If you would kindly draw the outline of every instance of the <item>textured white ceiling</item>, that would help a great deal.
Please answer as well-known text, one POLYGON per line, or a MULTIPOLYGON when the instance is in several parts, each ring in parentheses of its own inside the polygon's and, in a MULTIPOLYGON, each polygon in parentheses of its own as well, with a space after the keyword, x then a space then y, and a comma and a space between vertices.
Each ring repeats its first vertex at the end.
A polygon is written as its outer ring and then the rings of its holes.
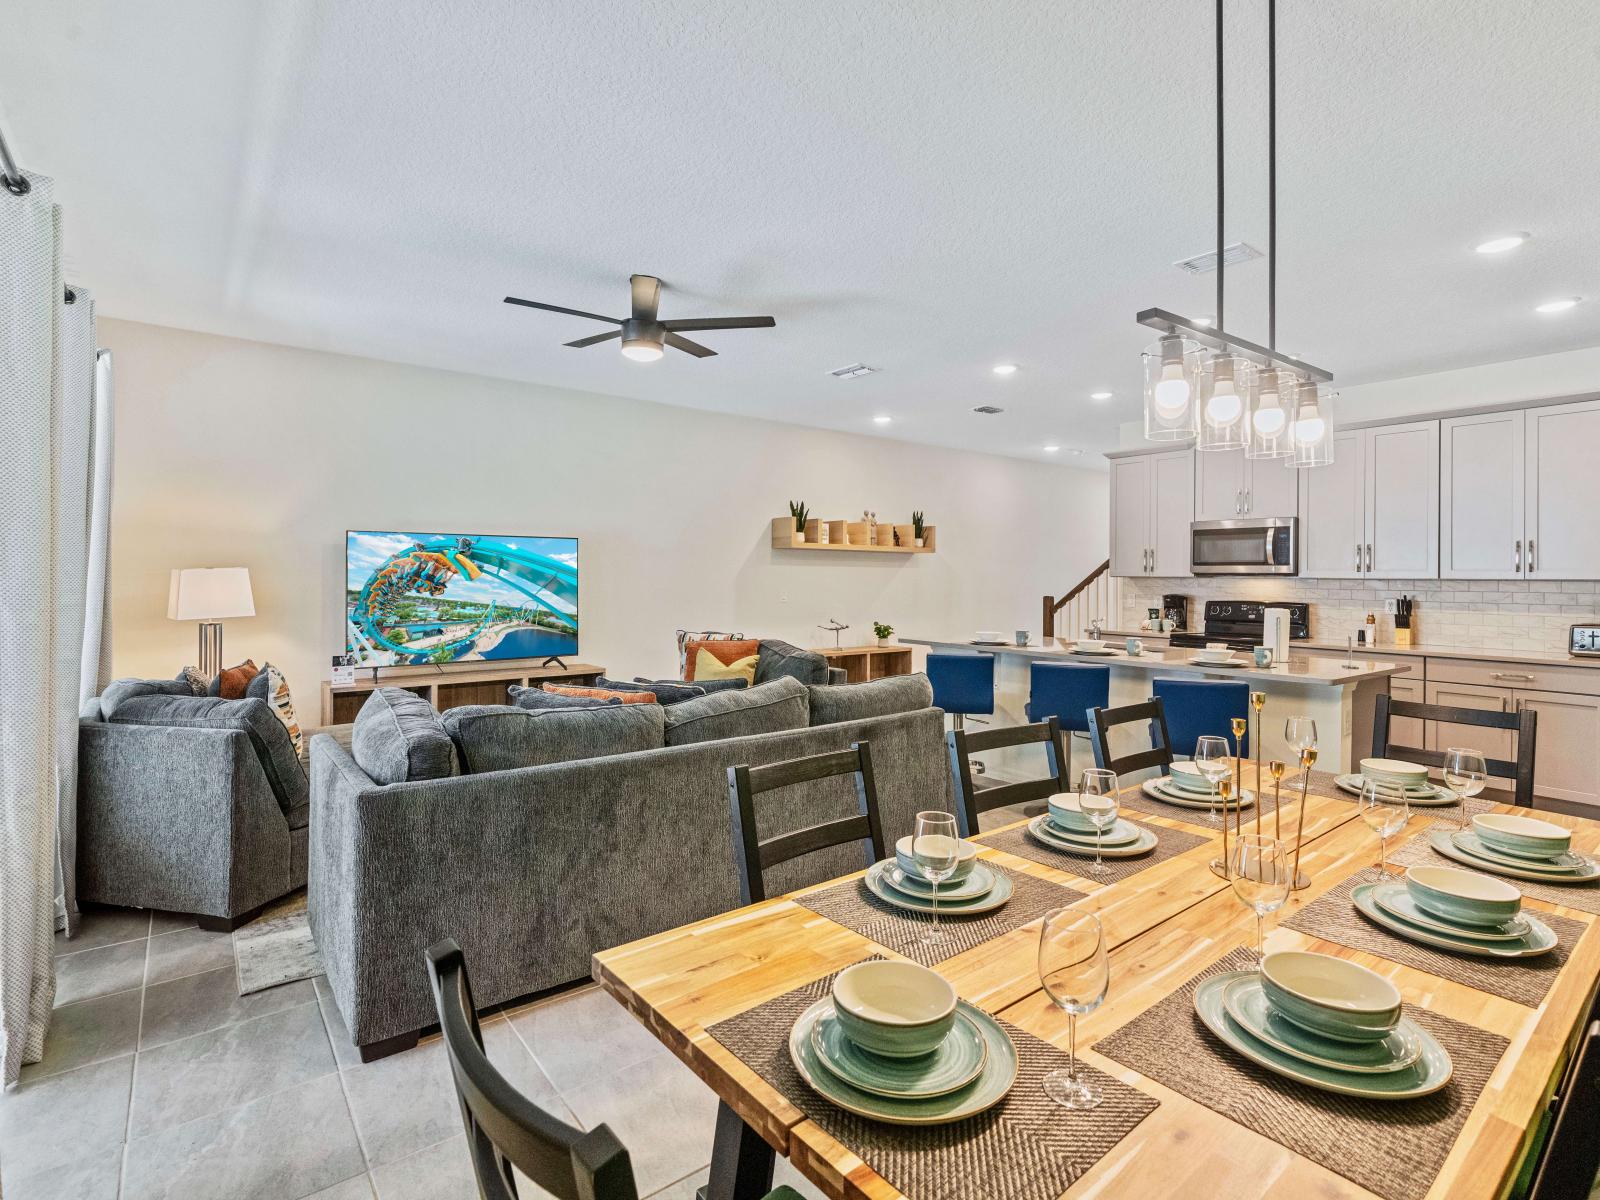
MULTIPOLYGON (((1038 457, 1042 444, 1105 448, 1137 410, 1140 307, 1210 313, 1213 277, 1190 278, 1170 265, 1213 242, 1211 6, 1201 0, 853 0, 497 2, 11 0, 0 45, 0 115, 23 164, 54 175, 65 204, 70 261, 108 315, 913 440, 1038 457), (662 277, 664 316, 775 314, 777 330, 698 334, 720 357, 634 364, 609 347, 573 351, 559 345, 603 326, 502 305, 506 292, 621 316, 633 271, 662 277), (861 359, 883 372, 843 383, 825 372, 861 359), (1022 364, 1009 380, 989 373, 997 360, 1022 364), (973 416, 978 403, 1003 404, 1002 417, 973 416)), ((1352 383, 1600 344, 1600 6, 1592 0, 1286 0, 1280 5, 1279 344, 1352 383), (1537 235, 1523 250, 1491 261, 1471 251, 1487 235, 1519 228, 1537 235), (1562 318, 1536 317, 1533 304, 1563 294, 1592 298, 1562 318)), ((1230 0, 1229 238, 1265 246, 1265 0, 1230 0)), ((1229 274, 1228 327, 1265 340, 1265 265, 1258 261, 1229 274)))

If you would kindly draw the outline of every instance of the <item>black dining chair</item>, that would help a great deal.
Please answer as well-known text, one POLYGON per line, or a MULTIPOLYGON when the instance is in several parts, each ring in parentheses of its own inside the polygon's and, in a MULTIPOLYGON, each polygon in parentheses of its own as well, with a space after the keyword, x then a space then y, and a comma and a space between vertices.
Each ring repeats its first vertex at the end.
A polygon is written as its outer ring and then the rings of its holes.
POLYGON ((1173 756, 1163 703, 1158 696, 1143 702, 1112 708, 1094 708, 1088 711, 1092 745, 1096 766, 1114 771, 1123 781, 1130 773, 1154 767, 1164 774, 1170 771, 1173 756), (1141 723, 1148 725, 1151 747, 1114 758, 1109 745, 1110 730, 1120 726, 1141 723))
POLYGON ((1578 1046, 1566 1076, 1551 1101, 1553 1116, 1544 1149, 1526 1200, 1588 1200, 1600 1174, 1600 1020, 1591 1021, 1578 1046))
POLYGON ((946 735, 957 798, 957 822, 963 839, 979 833, 980 813, 1014 804, 1044 800, 1054 794, 1072 790, 1067 773, 1067 748, 1059 720, 1053 716, 1046 720, 1026 725, 995 728, 976 732, 956 729, 946 735), (1040 778, 979 788, 975 786, 971 756, 986 750, 1042 744, 1046 755, 1047 774, 1040 778))
POLYGON ((1512 780, 1515 806, 1533 808, 1537 713, 1526 709, 1510 712, 1498 712, 1398 700, 1385 693, 1376 698, 1372 743, 1374 756, 1393 758, 1442 769, 1447 758, 1444 751, 1405 746, 1391 741, 1391 724, 1394 719, 1407 718, 1510 731, 1515 734, 1515 760, 1485 758, 1487 773, 1492 777, 1512 780))
MULTIPOLYGON (((465 1126, 468 1151, 481 1200, 518 1200, 512 1167, 559 1200, 638 1200, 639 1194, 628 1151, 604 1123, 585 1133, 544 1111, 511 1085, 486 1056, 463 952, 452 938, 428 946, 425 956, 443 1040, 465 1126)), ((802 1200, 790 1187, 782 1186, 768 1192, 762 1200, 802 1200)))
POLYGON ((764 872, 768 868, 815 851, 863 840, 869 843, 868 866, 886 856, 868 741, 853 743, 852 748, 754 767, 742 764, 728 768, 728 790, 735 861, 738 869, 743 904, 754 904, 766 899, 764 872), (754 803, 756 796, 783 788, 830 778, 853 776, 860 810, 856 815, 829 820, 765 839, 759 837, 754 803))

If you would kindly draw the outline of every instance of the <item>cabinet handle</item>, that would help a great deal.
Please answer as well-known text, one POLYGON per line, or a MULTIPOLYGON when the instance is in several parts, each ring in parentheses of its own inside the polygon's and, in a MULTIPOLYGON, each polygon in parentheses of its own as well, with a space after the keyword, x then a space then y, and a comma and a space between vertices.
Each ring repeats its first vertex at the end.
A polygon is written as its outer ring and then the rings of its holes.
POLYGON ((1251 491, 1247 488, 1244 492, 1244 513, 1248 515, 1251 511, 1251 491))
POLYGON ((1242 515, 1242 490, 1236 490, 1235 497, 1235 515, 1242 515))
POLYGON ((1362 544, 1356 543, 1355 568, 1356 572, 1360 573, 1362 569, 1362 544))
POLYGON ((1515 542, 1514 563, 1514 568, 1518 573, 1522 573, 1522 542, 1520 539, 1515 542))
POLYGON ((1530 575, 1535 569, 1535 540, 1530 538, 1527 542, 1527 571, 1530 575))
POLYGON ((1366 545, 1366 570, 1370 573, 1373 569, 1373 553, 1372 546, 1370 543, 1366 545))
POLYGON ((1491 677, 1502 680, 1525 682, 1533 682, 1534 678, 1531 674, 1522 673, 1491 672, 1491 677))

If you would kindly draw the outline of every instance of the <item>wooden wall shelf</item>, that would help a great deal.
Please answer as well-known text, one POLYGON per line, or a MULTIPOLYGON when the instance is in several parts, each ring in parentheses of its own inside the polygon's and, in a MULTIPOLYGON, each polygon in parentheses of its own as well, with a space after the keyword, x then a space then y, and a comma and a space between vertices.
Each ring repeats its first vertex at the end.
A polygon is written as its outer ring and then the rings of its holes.
POLYGON ((510 703, 507 689, 512 685, 536 686, 547 681, 588 685, 604 674, 604 667, 573 661, 565 668, 537 666, 538 660, 527 660, 496 666, 488 660, 440 667, 399 667, 379 668, 375 682, 370 668, 359 668, 356 682, 337 686, 326 680, 322 683, 321 726, 351 723, 373 690, 383 687, 396 687, 418 694, 440 711, 463 705, 510 703))
MULTIPOLYGON (((861 544, 845 541, 830 541, 826 543, 810 539, 812 534, 797 534, 792 517, 781 517, 772 519, 771 543, 774 548, 808 551, 903 554, 929 554, 937 552, 936 526, 924 526, 924 546, 861 544)), ((832 526, 860 523, 826 522, 832 526)), ((886 530, 890 528, 890 524, 880 524, 877 529, 886 530)))
POLYGON ((911 674, 913 669, 913 648, 907 645, 891 644, 884 646, 865 646, 819 649, 818 652, 828 659, 830 666, 843 668, 847 674, 847 683, 859 683, 885 677, 911 674))

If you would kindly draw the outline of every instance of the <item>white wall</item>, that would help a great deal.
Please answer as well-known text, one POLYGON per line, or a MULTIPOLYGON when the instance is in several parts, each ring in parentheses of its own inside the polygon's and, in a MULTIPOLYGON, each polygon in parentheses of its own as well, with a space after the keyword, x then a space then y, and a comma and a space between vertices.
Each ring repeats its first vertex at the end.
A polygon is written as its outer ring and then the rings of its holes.
POLYGON ((287 673, 306 724, 317 724, 317 689, 342 641, 343 539, 346 528, 577 535, 581 540, 582 657, 623 676, 675 674, 673 632, 678 626, 735 629, 811 645, 833 642, 815 627, 833 616, 850 625, 845 644, 869 640, 872 620, 887 620, 905 635, 951 636, 983 628, 1038 628, 1041 595, 1063 592, 1107 556, 1107 494, 1104 473, 915 445, 104 319, 98 337, 115 354, 117 426, 113 559, 115 670, 118 675, 170 675, 195 658, 194 628, 165 619, 168 572, 172 567, 244 565, 251 570, 258 616, 226 622, 224 657, 276 661, 287 673), (817 516, 848 517, 866 508, 904 522, 919 508, 939 529, 939 553, 926 556, 832 555, 771 549, 769 521, 803 498, 817 516))

